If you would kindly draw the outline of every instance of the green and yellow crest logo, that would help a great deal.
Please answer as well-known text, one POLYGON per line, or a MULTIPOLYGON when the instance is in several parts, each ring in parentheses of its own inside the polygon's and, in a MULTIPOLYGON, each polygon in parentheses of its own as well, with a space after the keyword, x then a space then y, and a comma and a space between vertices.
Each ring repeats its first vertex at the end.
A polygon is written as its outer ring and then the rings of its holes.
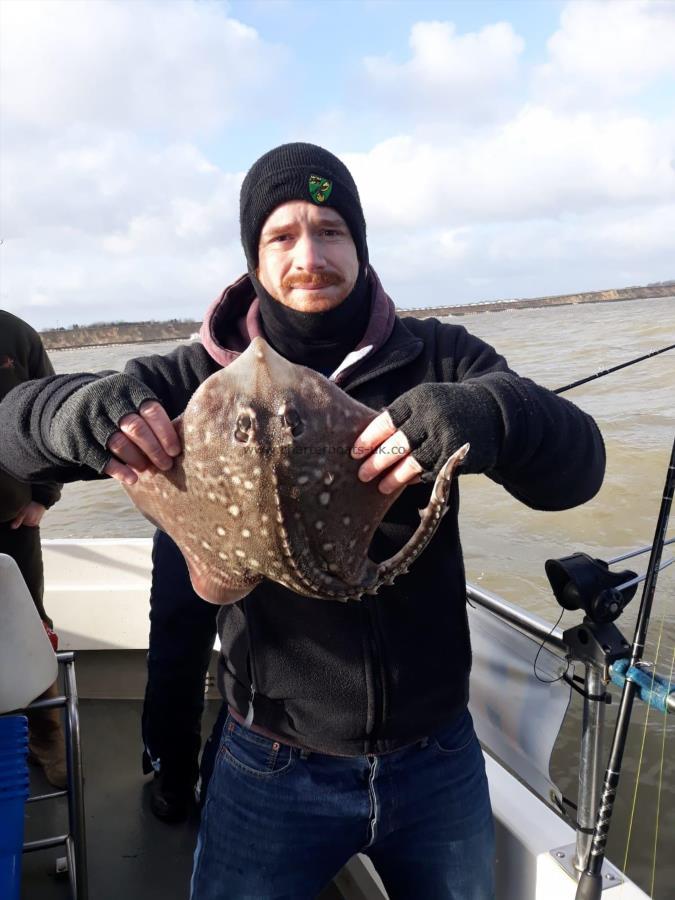
POLYGON ((310 175, 309 180, 309 192, 313 201, 318 204, 322 204, 329 198, 332 191, 332 182, 322 176, 310 175))

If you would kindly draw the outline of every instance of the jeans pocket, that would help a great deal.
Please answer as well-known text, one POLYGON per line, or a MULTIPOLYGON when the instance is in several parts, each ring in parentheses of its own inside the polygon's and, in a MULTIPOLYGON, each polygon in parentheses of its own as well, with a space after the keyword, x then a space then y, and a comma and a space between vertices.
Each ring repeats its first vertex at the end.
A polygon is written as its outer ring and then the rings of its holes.
POLYGON ((465 709, 454 722, 434 735, 430 743, 439 753, 450 754, 458 753, 466 749, 476 738, 472 719, 469 711, 465 709))
POLYGON ((248 775, 260 778, 274 777, 289 771, 294 764, 295 758, 293 748, 248 730, 241 726, 230 716, 225 724, 220 752, 222 758, 226 763, 248 775))

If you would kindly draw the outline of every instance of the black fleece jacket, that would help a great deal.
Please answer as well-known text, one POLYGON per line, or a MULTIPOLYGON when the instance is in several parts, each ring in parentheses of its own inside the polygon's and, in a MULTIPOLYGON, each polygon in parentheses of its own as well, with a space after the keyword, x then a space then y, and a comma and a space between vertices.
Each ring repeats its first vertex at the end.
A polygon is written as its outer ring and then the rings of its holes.
MULTIPOLYGON (((335 603, 304 598, 275 583, 265 581, 243 600, 220 610, 221 688, 231 707, 244 717, 253 707, 253 725, 293 743, 320 751, 348 755, 387 752, 427 735, 451 720, 467 703, 471 654, 466 612, 465 578, 458 526, 459 489, 455 480, 449 510, 433 540, 407 574, 360 603, 335 603)), ((447 454, 470 438, 473 442, 471 471, 482 471, 531 508, 547 510, 566 509, 589 500, 600 488, 606 463, 602 438, 593 420, 571 403, 511 371, 494 349, 462 328, 432 319, 397 318, 387 341, 348 373, 340 385, 353 397, 377 410, 387 407, 408 435, 430 479, 447 454)), ((0 462, 17 476, 69 480, 96 477, 105 464, 105 455, 93 448, 122 416, 148 397, 158 397, 172 417, 179 414, 198 385, 219 367, 201 344, 190 344, 169 354, 130 361, 123 375, 65 376, 18 388, 0 408, 0 462)), ((409 486, 390 510, 374 538, 370 554, 376 562, 388 558, 408 541, 430 496, 429 483, 409 486)))

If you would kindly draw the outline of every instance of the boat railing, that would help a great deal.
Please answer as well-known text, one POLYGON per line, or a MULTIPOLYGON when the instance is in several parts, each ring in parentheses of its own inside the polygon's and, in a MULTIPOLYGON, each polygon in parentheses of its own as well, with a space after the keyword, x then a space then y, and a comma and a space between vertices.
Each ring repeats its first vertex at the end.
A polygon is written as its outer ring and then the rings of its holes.
MULTIPOLYGON (((675 713, 675 686, 654 671, 647 671, 643 668, 631 668, 625 655, 611 663, 612 651, 616 656, 617 647, 610 647, 599 639, 595 654, 587 650, 597 638, 590 622, 564 632, 538 616, 484 589, 468 583, 467 594, 468 602, 488 611, 499 619, 565 656, 571 665, 584 665, 583 688, 576 688, 583 696, 583 708, 580 747, 576 820, 576 844, 574 848, 554 848, 552 852, 572 875, 583 871, 589 854, 602 785, 605 763, 603 756, 603 738, 605 730, 605 708, 609 699, 606 689, 610 681, 620 686, 628 677, 636 682, 640 699, 664 713, 675 713)), ((614 639, 629 647, 616 630, 614 639)))

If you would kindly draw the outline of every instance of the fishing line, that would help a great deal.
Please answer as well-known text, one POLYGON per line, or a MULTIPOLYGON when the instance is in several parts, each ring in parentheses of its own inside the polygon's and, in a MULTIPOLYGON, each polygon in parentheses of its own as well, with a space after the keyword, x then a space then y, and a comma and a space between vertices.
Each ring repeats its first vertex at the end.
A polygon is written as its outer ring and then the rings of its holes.
MULTIPOLYGON (((649 703, 647 703, 641 744, 631 808, 623 867, 625 873, 627 869, 633 822, 636 810, 637 799, 640 783, 640 777, 642 768, 644 751, 651 707, 649 703)), ((665 606, 661 618, 661 623, 655 653, 655 659, 653 664, 650 691, 653 691, 655 676, 665 620, 665 606)))
MULTIPOLYGON (((627 676, 623 686, 608 763, 606 769, 590 848, 584 870, 580 876, 574 900, 600 900, 603 882, 601 873, 612 815, 620 779, 622 762, 634 700, 638 691, 637 683, 627 676)), ((638 666, 643 656, 658 574, 675 488, 675 442, 674 438, 658 515, 653 545, 648 566, 648 577, 645 581, 630 653, 630 666, 638 666)), ((642 753, 638 771, 642 764, 642 753)), ((631 815, 631 829, 634 811, 631 815)))
MULTIPOLYGON (((657 848, 658 844, 660 811, 664 765, 665 759, 665 747, 667 728, 666 726, 668 713, 666 709, 664 713, 662 736, 661 757, 659 775, 659 783, 657 797, 654 848, 650 895, 654 895, 656 865, 657 848)), ((669 682, 673 684, 673 672, 675 668, 675 647, 674 645, 669 676, 669 682)))

